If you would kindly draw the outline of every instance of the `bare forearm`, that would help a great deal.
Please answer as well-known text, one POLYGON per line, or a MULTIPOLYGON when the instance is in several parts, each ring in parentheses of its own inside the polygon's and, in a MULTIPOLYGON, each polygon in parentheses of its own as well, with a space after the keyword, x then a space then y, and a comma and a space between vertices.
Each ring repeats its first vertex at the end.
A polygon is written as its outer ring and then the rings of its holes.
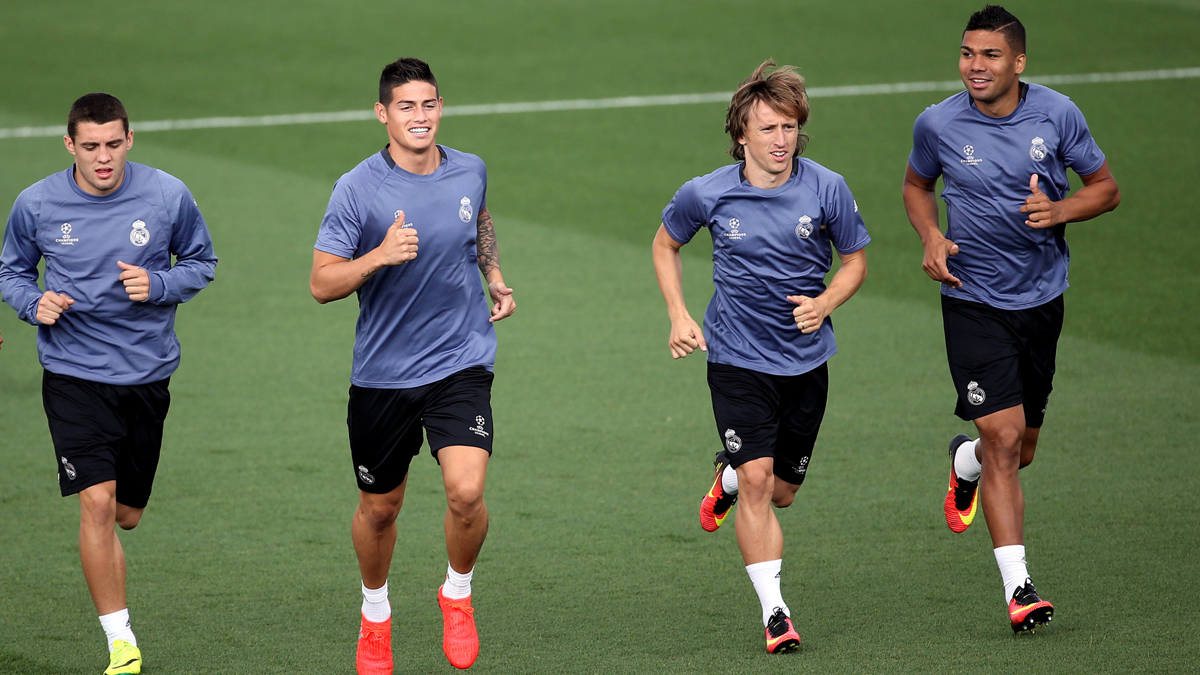
POLYGON ((384 266, 380 261, 377 251, 372 251, 359 258, 329 263, 314 267, 310 279, 310 289, 314 298, 322 304, 344 298, 355 292, 380 269, 384 266))
POLYGON ((862 286, 867 275, 867 267, 865 255, 850 254, 843 259, 840 267, 831 280, 829 286, 819 297, 831 313, 856 293, 862 286))
POLYGON ((1063 212, 1063 222, 1079 222, 1089 220, 1115 209, 1120 201, 1120 194, 1115 180, 1110 177, 1086 185, 1073 195, 1058 203, 1063 212))
POLYGON ((490 282, 501 279, 493 279, 492 275, 493 271, 498 275, 500 267, 498 257, 498 248, 493 219, 485 206, 479 214, 477 221, 477 263, 481 273, 490 282))
POLYGON ((656 239, 653 248, 653 256, 656 274, 660 290, 666 303, 669 315, 672 321, 685 318, 690 318, 684 299, 682 287, 682 266, 679 250, 662 244, 656 239))
POLYGON ((931 236, 941 236, 941 232, 938 217, 938 210, 935 193, 931 190, 926 190, 919 186, 906 182, 903 187, 903 198, 906 212, 912 226, 923 243, 931 236))

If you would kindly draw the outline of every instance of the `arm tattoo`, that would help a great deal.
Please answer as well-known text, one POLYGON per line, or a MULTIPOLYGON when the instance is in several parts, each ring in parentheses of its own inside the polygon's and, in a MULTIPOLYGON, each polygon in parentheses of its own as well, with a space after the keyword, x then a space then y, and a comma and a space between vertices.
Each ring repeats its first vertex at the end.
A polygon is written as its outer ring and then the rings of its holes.
POLYGON ((486 277, 490 271, 499 269, 497 244, 493 221, 488 210, 485 206, 480 212, 477 221, 477 263, 482 274, 486 277))
POLYGON ((361 278, 365 279, 369 278, 375 274, 379 270, 377 269, 363 272, 360 274, 361 278))

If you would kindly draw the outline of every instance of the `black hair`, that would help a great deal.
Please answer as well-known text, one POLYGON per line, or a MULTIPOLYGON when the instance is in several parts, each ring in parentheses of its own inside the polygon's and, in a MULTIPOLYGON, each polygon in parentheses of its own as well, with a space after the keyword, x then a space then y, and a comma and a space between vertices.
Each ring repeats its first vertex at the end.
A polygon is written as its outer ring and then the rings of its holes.
POLYGON ((67 126, 68 136, 74 139, 79 122, 88 122, 96 124, 104 124, 121 119, 126 135, 129 130, 128 116, 125 108, 119 99, 106 93, 90 93, 81 97, 74 102, 69 113, 67 126))
POLYGON ((401 86, 411 81, 421 81, 429 83, 437 89, 437 82, 428 64, 420 59, 409 57, 403 57, 384 67, 381 75, 379 87, 379 102, 386 106, 391 104, 394 88, 401 86))
POLYGON ((999 32, 1005 37, 1007 44, 1019 54, 1024 54, 1026 49, 1026 38, 1024 26, 1015 16, 999 5, 987 5, 983 9, 972 14, 964 31, 965 32, 980 30, 995 32, 999 32))

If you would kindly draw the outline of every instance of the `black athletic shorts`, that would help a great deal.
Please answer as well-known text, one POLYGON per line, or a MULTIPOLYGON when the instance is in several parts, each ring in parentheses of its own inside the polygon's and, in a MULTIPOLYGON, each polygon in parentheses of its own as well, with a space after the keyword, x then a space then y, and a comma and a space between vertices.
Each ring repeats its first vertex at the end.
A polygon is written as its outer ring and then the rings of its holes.
POLYGON ((408 389, 381 389, 350 386, 347 424, 348 423, 352 458, 359 489, 367 493, 384 494, 396 489, 404 480, 413 457, 418 454, 422 443, 422 426, 428 434, 430 450, 436 461, 439 449, 451 446, 479 447, 491 454, 493 433, 490 394, 494 374, 479 365, 455 373, 437 382, 408 389))
POLYGON ((791 484, 800 485, 804 480, 825 410, 829 385, 827 364, 823 363, 812 371, 794 376, 777 376, 738 367, 709 362, 707 375, 718 433, 727 453, 729 464, 735 468, 751 460, 767 457, 774 457, 774 475, 791 484))
POLYGON ((1023 405, 1026 427, 1039 429, 1043 424, 1054 377, 1057 344, 1063 324, 1064 306, 1062 294, 1043 305, 1021 310, 1006 310, 942 295, 942 311, 949 367, 958 398, 955 413, 959 418, 970 421, 1018 405, 1023 405))
POLYGON ((164 422, 170 405, 169 378, 157 382, 139 385, 110 385, 44 371, 42 391, 44 407, 57 458, 61 494, 65 497, 106 481, 116 480, 116 502, 132 508, 144 508, 148 503, 160 455, 164 422))

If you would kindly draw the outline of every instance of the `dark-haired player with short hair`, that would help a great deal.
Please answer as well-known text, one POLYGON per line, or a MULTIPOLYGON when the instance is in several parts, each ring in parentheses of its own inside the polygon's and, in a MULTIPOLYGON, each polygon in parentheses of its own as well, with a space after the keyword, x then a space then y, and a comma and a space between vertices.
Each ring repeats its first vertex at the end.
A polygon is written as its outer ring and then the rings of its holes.
POLYGON ((217 261, 206 225, 190 192, 182 182, 160 170, 126 161, 134 136, 123 104, 110 94, 93 93, 76 100, 68 116, 67 150, 76 158, 73 167, 41 180, 20 193, 9 215, 0 261, 0 293, 21 319, 38 327, 37 348, 43 371, 42 398, 55 451, 61 495, 80 495, 80 557, 87 585, 108 640, 110 663, 105 675, 140 673, 142 662, 126 604, 126 563, 115 525, 129 531, 138 525, 148 502, 160 454, 164 421, 170 404, 169 381, 180 362, 180 346, 173 329, 176 306, 192 298, 212 280, 217 261), (45 260, 44 290, 38 286, 38 261, 45 260))
POLYGON ((841 176, 801 156, 807 137, 800 131, 810 115, 804 81, 789 65, 767 72, 776 63, 767 60, 740 86, 729 105, 725 128, 731 139, 730 153, 738 162, 683 184, 665 210, 652 248, 657 277, 671 320, 669 348, 674 359, 683 358, 697 349, 707 352, 709 384, 721 451, 716 455, 714 483, 700 505, 700 525, 709 532, 719 528, 737 501, 736 536, 747 570, 760 601, 768 651, 775 654, 797 649, 801 642, 780 589, 783 533, 772 507, 790 507, 804 479, 824 413, 828 389, 827 361, 837 351, 830 315, 859 289, 867 273, 865 246, 871 241, 851 192, 841 176), (705 227, 712 236, 715 292, 704 319, 704 332, 689 315, 683 297, 680 249, 705 227), (826 288, 834 250, 842 264, 826 288))
POLYGON ((360 500, 351 524, 362 580, 362 619, 357 658, 359 675, 389 675, 393 668, 387 579, 397 535, 395 523, 403 501, 410 462, 419 452, 424 427, 431 453, 441 468, 448 506, 444 522, 449 562, 445 580, 437 595, 444 617, 444 652, 452 665, 466 669, 476 660, 479 645, 470 598, 473 570, 488 529, 488 515, 482 494, 493 441, 490 395, 496 346, 493 323, 511 315, 517 306, 500 272, 494 226, 486 204, 487 172, 480 158, 435 143, 443 108, 434 77, 427 63, 415 58, 403 58, 383 68, 375 113, 388 132, 389 145, 338 179, 315 245, 310 287, 314 298, 323 304, 356 293, 360 304, 348 409, 349 438, 360 500), (478 275, 485 276, 493 304, 490 310, 478 275))
POLYGON ((1121 200, 1117 184, 1079 109, 1067 97, 1045 87, 1019 81, 1026 64, 1024 26, 1000 6, 989 5, 971 16, 962 37, 958 70, 967 89, 925 110, 918 118, 902 193, 907 213, 924 246, 924 271, 941 284, 943 323, 951 376, 957 393, 956 415, 978 427, 979 439, 958 434, 949 445, 951 472, 943 507, 950 530, 960 533, 970 527, 981 501, 1001 575, 1012 629, 1021 633, 1053 619, 1053 606, 1039 597, 1027 571, 1023 529, 1024 501, 1018 470, 1032 463, 1052 387, 1057 345, 1062 326, 1069 254, 1065 238, 1066 223, 1089 220, 1115 208, 1121 200), (948 230, 942 235, 934 192, 939 175, 945 180, 942 196, 948 207, 948 230), (1069 197, 1068 167, 1081 177, 1084 187, 1069 197))

